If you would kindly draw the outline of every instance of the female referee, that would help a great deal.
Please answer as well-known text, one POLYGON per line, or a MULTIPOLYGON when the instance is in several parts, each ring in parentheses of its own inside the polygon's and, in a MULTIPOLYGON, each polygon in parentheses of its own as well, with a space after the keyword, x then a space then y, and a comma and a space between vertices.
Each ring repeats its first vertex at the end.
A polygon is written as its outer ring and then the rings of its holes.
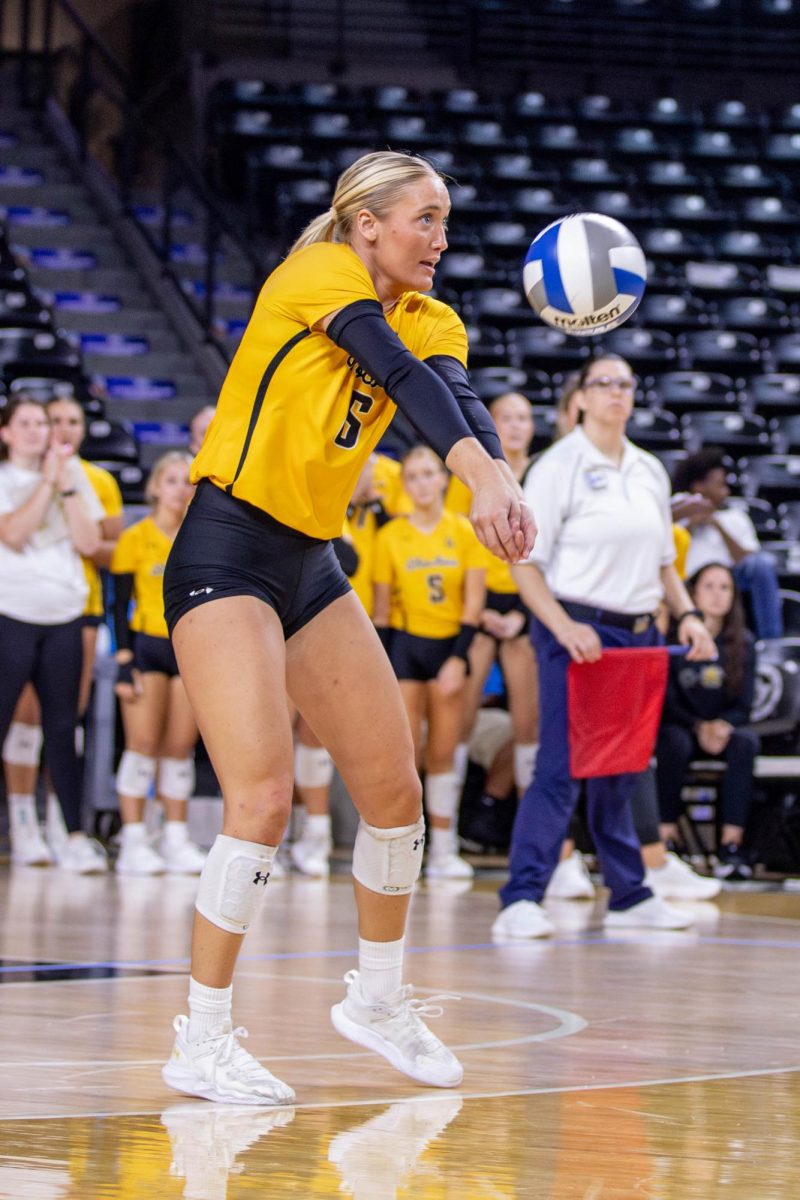
POLYGON ((530 553, 536 528, 504 459, 491 421, 472 391, 465 368, 467 345, 463 324, 448 307, 425 296, 447 244, 448 191, 439 175, 424 159, 391 151, 362 156, 339 177, 331 209, 313 221, 266 281, 222 389, 217 409, 191 474, 198 490, 171 553, 165 579, 166 612, 181 673, 225 798, 224 832, 216 839, 202 873, 196 906, 188 1016, 177 1016, 175 1048, 162 1076, 176 1090, 232 1103, 274 1104, 291 1101, 294 1093, 241 1047, 231 1021, 231 982, 243 935, 256 917, 291 805, 292 745, 286 690, 329 751, 361 816, 354 849, 353 872, 359 923, 359 970, 348 972, 346 998, 332 1009, 332 1022, 342 1035, 381 1054, 410 1077, 433 1086, 455 1086, 463 1078, 459 1061, 428 1029, 401 978, 406 912, 423 853, 424 828, 410 732, 395 678, 374 628, 339 566, 329 539, 338 536, 360 469, 399 408, 473 493, 472 521, 481 542, 503 559, 514 562, 530 553))
POLYGON ((476 632, 485 597, 486 554, 465 517, 443 510, 448 476, 440 459, 425 445, 410 450, 402 460, 402 482, 414 506, 410 515, 393 519, 377 535, 374 570, 374 621, 389 653, 409 719, 418 762, 425 765, 425 805, 428 829, 427 877, 433 879, 471 878, 473 868, 458 855, 456 829, 461 782, 454 770, 454 754, 463 721, 464 693, 469 649, 476 632), (427 737, 423 751, 423 722, 427 719, 427 737))

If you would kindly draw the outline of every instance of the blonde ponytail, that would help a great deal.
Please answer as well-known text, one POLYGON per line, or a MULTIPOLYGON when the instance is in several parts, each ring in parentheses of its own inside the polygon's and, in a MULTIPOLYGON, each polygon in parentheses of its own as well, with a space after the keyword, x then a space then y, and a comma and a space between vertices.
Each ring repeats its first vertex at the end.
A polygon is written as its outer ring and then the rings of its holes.
POLYGON ((304 229, 294 243, 288 253, 290 255, 299 250, 316 243, 323 242, 332 242, 337 240, 335 236, 337 222, 335 212, 333 207, 326 212, 312 219, 304 229))

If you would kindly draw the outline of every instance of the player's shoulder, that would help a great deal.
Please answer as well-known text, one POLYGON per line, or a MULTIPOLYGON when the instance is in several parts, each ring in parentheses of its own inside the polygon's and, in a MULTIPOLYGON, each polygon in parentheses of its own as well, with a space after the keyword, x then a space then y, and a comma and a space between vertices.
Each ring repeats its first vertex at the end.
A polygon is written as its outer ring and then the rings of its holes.
POLYGON ((365 265, 349 245, 343 243, 319 242, 305 247, 290 254, 275 267, 267 281, 268 286, 279 286, 297 279, 319 282, 320 278, 339 273, 369 278, 365 265))

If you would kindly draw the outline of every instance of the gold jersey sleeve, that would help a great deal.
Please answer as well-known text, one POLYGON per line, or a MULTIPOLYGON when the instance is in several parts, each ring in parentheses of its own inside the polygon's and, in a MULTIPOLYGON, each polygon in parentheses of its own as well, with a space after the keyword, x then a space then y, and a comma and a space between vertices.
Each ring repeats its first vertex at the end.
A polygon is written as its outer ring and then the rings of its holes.
MULTIPOLYGON (((313 328, 321 319, 355 302, 378 299, 365 265, 347 244, 317 243, 291 255, 272 272, 263 287, 222 388, 215 416, 191 470, 192 483, 206 477, 230 494, 260 508, 285 525, 314 537, 328 539, 339 535, 359 473, 391 421, 396 407, 374 378, 324 334, 313 328)), ((467 341, 463 324, 449 306, 414 291, 403 294, 385 319, 411 352, 421 359, 435 355, 451 355, 466 363, 467 341)))
POLYGON ((460 629, 463 607, 464 578, 466 570, 486 568, 483 550, 467 520, 459 515, 445 511, 432 533, 421 532, 405 517, 395 518, 382 528, 377 535, 373 576, 374 582, 391 585, 390 627, 421 637, 442 638, 454 636, 460 629))
MULTIPOLYGON (((119 487, 110 472, 88 461, 80 460, 80 464, 103 508, 106 517, 118 516, 123 511, 123 503, 119 487)), ((83 558, 83 566, 89 589, 84 615, 89 616, 102 616, 104 610, 101 579, 98 569, 90 559, 83 558)))
POLYGON ((677 524, 672 524, 672 530, 676 556, 674 566, 680 578, 685 580, 686 574, 686 564, 689 546, 691 541, 691 535, 688 530, 682 526, 677 524))
POLYGON ((134 610, 130 624, 133 630, 154 637, 169 637, 164 615, 163 592, 163 577, 166 563, 172 543, 169 537, 160 530, 151 517, 147 517, 124 530, 115 548, 111 563, 112 574, 132 574, 134 578, 133 590, 134 610))

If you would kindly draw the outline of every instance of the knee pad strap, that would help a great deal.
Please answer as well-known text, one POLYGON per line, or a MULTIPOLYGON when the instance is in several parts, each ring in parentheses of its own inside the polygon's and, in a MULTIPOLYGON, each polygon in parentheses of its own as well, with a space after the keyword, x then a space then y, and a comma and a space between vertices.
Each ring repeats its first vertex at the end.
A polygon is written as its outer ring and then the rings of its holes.
POLYGON ((195 907, 200 914, 213 924, 228 932, 243 935, 248 929, 263 899, 276 848, 242 840, 219 834, 211 848, 202 871, 195 907))
POLYGON ((414 825, 385 829, 371 826, 362 819, 359 824, 354 847, 352 871, 355 879, 370 891, 388 895, 404 895, 411 892, 420 872, 425 841, 425 821, 420 817, 414 825))

